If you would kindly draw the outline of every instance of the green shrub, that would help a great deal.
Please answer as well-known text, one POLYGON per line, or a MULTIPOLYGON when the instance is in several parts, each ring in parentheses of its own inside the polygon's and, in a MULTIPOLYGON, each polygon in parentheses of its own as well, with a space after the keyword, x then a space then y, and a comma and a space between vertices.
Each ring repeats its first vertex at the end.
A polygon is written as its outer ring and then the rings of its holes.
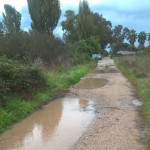
POLYGON ((103 52, 101 50, 100 44, 98 38, 94 37, 91 37, 85 40, 87 45, 91 50, 88 51, 88 54, 91 55, 94 53, 97 53, 95 54, 103 52))
POLYGON ((5 98, 9 95, 19 95, 17 96, 28 98, 32 96, 36 91, 40 90, 45 87, 46 87, 46 79, 44 75, 41 70, 35 67, 29 66, 27 66, 20 64, 16 61, 8 59, 5 57, 0 57, 0 105, 3 106, 7 105, 7 98, 5 98))
POLYGON ((6 97, 5 97, 8 102, 5 108, 1 107, 0 108, 0 133, 4 132, 7 128, 15 122, 23 118, 32 112, 38 107, 50 101, 52 98, 68 88, 68 87, 74 83, 78 82, 80 80, 81 76, 85 75, 88 72, 93 68, 96 67, 96 63, 92 63, 94 62, 69 68, 63 70, 55 72, 47 69, 44 70, 44 73, 47 79, 47 82, 50 86, 45 90, 43 90, 34 94, 33 97, 28 100, 19 96, 15 95, 6 95, 6 97))
POLYGON ((4 36, 0 36, 0 56, 2 56, 4 55, 11 59, 15 59, 19 61, 27 64, 31 64, 32 63, 39 58, 43 61, 44 64, 48 64, 49 66, 56 65, 56 66, 62 64, 62 63, 66 64, 68 60, 67 57, 68 57, 67 52, 66 45, 61 39, 57 37, 51 36, 48 34, 40 32, 41 33, 34 31, 30 31, 29 33, 27 32, 23 32, 12 34, 7 34, 4 36))
POLYGON ((88 48, 88 47, 85 42, 86 41, 80 41, 80 42, 73 44, 69 45, 69 52, 70 58, 69 56, 70 60, 69 60, 71 64, 72 65, 76 65, 85 63, 89 62, 90 58, 90 54, 89 56, 87 52, 86 54, 86 52, 88 48))
POLYGON ((150 54, 147 53, 146 55, 135 55, 119 57, 115 59, 115 61, 118 67, 123 73, 124 75, 128 77, 128 78, 132 83, 134 85, 137 92, 137 95, 142 99, 144 103, 143 108, 146 120, 150 127, 150 66, 149 68, 150 62, 150 54))

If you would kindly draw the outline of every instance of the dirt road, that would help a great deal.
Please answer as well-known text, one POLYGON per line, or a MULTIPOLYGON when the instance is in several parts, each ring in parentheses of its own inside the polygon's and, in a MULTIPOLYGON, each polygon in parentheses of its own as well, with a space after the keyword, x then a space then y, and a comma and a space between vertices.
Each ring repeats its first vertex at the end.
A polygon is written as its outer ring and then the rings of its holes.
MULTIPOLYGON (((116 71, 116 67, 113 60, 106 58, 98 63, 98 67, 94 73, 88 75, 87 78, 96 78, 107 79, 109 82, 103 87, 95 89, 87 90, 87 97, 91 97, 95 101, 96 105, 96 119, 93 121, 88 130, 78 141, 73 148, 79 150, 145 150, 146 148, 144 145, 143 140, 144 136, 142 130, 143 127, 141 118, 139 112, 140 107, 133 104, 137 101, 140 106, 141 104, 134 95, 134 92, 130 84, 124 76, 120 73, 116 71)), ((81 97, 86 95, 85 92, 76 90, 77 94, 81 97)))
POLYGON ((55 100, 51 102, 20 122, 16 124, 9 130, 7 132, 0 136, 0 150, 68 150, 72 149, 73 150, 145 150, 146 148, 144 142, 144 133, 142 121, 139 112, 141 103, 133 96, 134 93, 130 84, 124 76, 119 72, 114 64, 113 60, 106 58, 99 62, 97 68, 92 72, 83 78, 80 82, 69 89, 67 94, 63 97, 55 100))

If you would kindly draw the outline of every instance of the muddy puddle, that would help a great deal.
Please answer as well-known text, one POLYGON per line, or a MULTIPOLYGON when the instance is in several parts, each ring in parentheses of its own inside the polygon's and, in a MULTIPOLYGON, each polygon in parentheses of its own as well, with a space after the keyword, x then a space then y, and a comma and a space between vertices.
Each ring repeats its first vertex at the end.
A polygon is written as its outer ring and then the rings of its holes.
POLYGON ((99 78, 86 78, 82 79, 79 83, 74 86, 74 88, 81 89, 92 89, 99 88, 105 86, 108 82, 108 80, 99 78))
POLYGON ((94 70, 92 73, 102 74, 107 73, 119 73, 119 71, 115 69, 112 68, 108 70, 98 69, 100 70, 94 70))
POLYGON ((84 131, 85 131, 87 127, 95 116, 93 102, 88 100, 73 99, 67 98, 62 99, 56 100, 45 106, 39 111, 38 111, 34 113, 29 117, 19 123, 15 124, 12 128, 4 134, 0 136, 0 150, 66 150, 70 148, 79 138, 84 131))

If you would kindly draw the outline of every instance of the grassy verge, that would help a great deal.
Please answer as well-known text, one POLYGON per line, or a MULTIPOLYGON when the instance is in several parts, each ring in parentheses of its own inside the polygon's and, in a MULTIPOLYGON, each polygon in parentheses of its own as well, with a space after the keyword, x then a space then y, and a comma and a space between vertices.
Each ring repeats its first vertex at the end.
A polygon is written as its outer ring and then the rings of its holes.
POLYGON ((146 122, 150 127, 150 78, 149 74, 150 66, 149 68, 150 62, 150 57, 146 55, 144 56, 126 56, 119 58, 115 58, 115 62, 117 66, 121 71, 129 80, 134 86, 137 92, 138 96, 142 99, 144 104, 143 106, 143 110, 146 122), (141 61, 138 61, 139 60, 141 61))
POLYGON ((31 113, 37 108, 49 101, 55 96, 61 92, 66 90, 69 86, 78 82, 79 82, 80 78, 86 74, 90 71, 95 67, 95 64, 93 63, 88 63, 90 64, 83 65, 79 65, 72 68, 68 70, 64 70, 60 72, 51 72, 47 70, 44 71, 45 73, 49 84, 48 89, 44 90, 44 91, 34 95, 35 96, 31 99, 28 99, 28 100, 18 97, 15 96, 7 97, 7 99, 9 102, 5 108, 1 107, 0 108, 0 133, 4 132, 7 129, 14 123, 25 117, 31 113))

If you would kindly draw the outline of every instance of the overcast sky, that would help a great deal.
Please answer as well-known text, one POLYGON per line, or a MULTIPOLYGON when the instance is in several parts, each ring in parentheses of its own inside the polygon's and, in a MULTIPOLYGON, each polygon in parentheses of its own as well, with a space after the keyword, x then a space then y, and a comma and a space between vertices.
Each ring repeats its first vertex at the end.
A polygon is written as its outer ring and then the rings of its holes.
MULTIPOLYGON (((88 0, 90 7, 93 12, 97 12, 103 15, 106 19, 111 21, 113 25, 114 26, 120 24, 130 29, 134 29, 138 32, 143 31, 150 32, 150 0, 102 0, 88 0)), ((22 15, 22 28, 27 31, 30 27, 30 22, 31 22, 27 6, 27 0, 0 0, 0 15, 4 10, 3 8, 4 4, 9 4, 15 7, 22 15)), ((74 10, 76 13, 78 9, 78 5, 80 0, 60 0, 61 5, 62 15, 63 15, 65 11, 69 9, 74 10)), ((61 28, 59 25, 56 32, 61 35, 62 33, 61 28)))

